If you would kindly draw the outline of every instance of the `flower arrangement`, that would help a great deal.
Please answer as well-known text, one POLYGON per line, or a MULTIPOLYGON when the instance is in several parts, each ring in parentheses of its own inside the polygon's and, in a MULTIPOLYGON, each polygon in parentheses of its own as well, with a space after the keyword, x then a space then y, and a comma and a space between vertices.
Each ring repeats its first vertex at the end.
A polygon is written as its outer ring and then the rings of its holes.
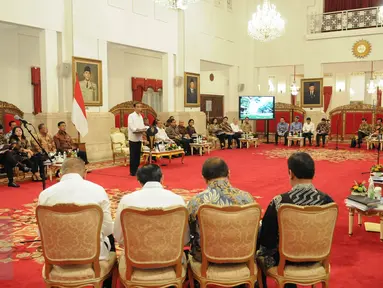
POLYGON ((165 149, 166 151, 170 151, 179 149, 178 145, 174 143, 168 143, 170 144, 166 144, 165 149))
POLYGON ((365 185, 365 181, 361 182, 354 181, 354 185, 352 186, 350 190, 352 195, 356 195, 365 196, 367 191, 367 189, 365 185))
POLYGON ((377 165, 373 165, 371 168, 371 172, 373 172, 382 173, 383 171, 383 165, 381 164, 375 164, 377 165))

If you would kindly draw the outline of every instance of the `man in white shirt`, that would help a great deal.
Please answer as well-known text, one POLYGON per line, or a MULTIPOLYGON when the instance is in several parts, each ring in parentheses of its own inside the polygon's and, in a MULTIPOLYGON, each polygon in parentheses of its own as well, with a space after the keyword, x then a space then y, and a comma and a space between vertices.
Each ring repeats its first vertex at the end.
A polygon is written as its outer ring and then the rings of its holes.
POLYGON ((243 132, 238 123, 239 123, 237 119, 235 118, 234 118, 232 123, 230 125, 234 133, 238 134, 242 134, 243 132))
POLYGON ((164 128, 163 122, 159 119, 158 119, 156 120, 155 121, 155 125, 157 129, 158 132, 157 133, 155 136, 155 141, 158 142, 166 142, 168 143, 175 142, 169 138, 164 128))
POLYGON ((306 146, 306 137, 309 141, 309 145, 312 146, 312 137, 314 133, 315 129, 315 126, 313 122, 311 122, 311 118, 309 116, 306 120, 306 121, 303 126, 302 133, 302 134, 304 138, 304 146, 306 146))
MULTIPOLYGON (((186 206, 184 199, 180 196, 168 190, 164 189, 161 183, 163 179, 162 172, 159 166, 155 164, 148 164, 137 170, 137 178, 142 187, 142 189, 126 195, 121 199, 117 209, 114 227, 114 235, 119 244, 123 244, 123 235, 120 217, 122 210, 128 207, 147 208, 165 208, 173 206, 186 206)), ((189 243, 189 233, 187 230, 187 237, 185 234, 185 243, 189 243)))
POLYGON ((130 160, 130 175, 135 176, 140 163, 141 154, 142 140, 142 133, 146 132, 147 129, 145 127, 142 115, 141 114, 142 108, 142 104, 139 102, 135 102, 133 105, 135 111, 128 116, 128 136, 129 140, 130 160))
POLYGON ((51 206, 58 204, 71 204, 82 205, 97 204, 103 209, 103 220, 100 238, 100 260, 109 260, 109 251, 115 251, 114 243, 114 239, 112 234, 113 230, 113 223, 111 215, 109 198, 103 187, 91 182, 85 180, 86 172, 85 164, 83 160, 79 158, 67 158, 62 165, 61 169, 62 177, 60 181, 39 194, 38 205, 51 206))

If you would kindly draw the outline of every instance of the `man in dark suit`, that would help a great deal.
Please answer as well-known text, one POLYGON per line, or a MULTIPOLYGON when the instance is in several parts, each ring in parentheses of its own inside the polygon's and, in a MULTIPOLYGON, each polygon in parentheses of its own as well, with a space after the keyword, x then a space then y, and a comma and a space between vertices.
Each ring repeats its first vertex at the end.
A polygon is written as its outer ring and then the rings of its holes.
POLYGON ((315 84, 310 82, 308 91, 305 91, 304 94, 304 104, 320 104, 320 92, 316 91, 315 88, 315 84))
POLYGON ((193 79, 191 79, 189 83, 189 88, 187 90, 187 103, 196 104, 198 103, 197 98, 197 90, 195 88, 195 83, 193 79))

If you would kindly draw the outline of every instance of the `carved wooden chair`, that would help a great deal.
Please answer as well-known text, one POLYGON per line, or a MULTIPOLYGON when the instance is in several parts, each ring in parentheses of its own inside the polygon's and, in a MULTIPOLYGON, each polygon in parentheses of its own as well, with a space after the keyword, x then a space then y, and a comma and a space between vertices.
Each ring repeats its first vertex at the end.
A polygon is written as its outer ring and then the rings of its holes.
POLYGON ((124 157, 124 164, 126 167, 127 163, 127 160, 130 154, 129 147, 127 146, 127 142, 125 138, 125 134, 121 132, 118 131, 110 134, 111 142, 111 147, 113 155, 113 162, 115 165, 116 156, 120 156, 124 157))
POLYGON ((322 283, 324 288, 329 286, 330 268, 329 260, 335 225, 338 214, 338 207, 336 203, 332 203, 324 206, 300 206, 288 204, 283 204, 278 210, 279 238, 279 250, 280 258, 279 265, 271 268, 267 271, 267 275, 275 280, 279 287, 284 287, 285 283, 290 283, 307 286, 322 283), (294 265, 291 263, 302 263, 306 264, 294 265))
POLYGON ((168 287, 172 286, 181 287, 186 277, 187 264, 183 254, 184 237, 187 230, 188 220, 188 210, 184 207, 179 206, 163 209, 151 209, 129 208, 124 209, 121 214, 121 222, 124 238, 124 244, 125 250, 119 261, 119 276, 122 284, 126 287, 168 287))
POLYGON ((211 284, 227 287, 231 287, 244 284, 254 287, 255 282, 261 282, 261 274, 255 261, 255 257, 257 238, 261 214, 261 207, 257 204, 253 204, 242 206, 231 206, 223 207, 205 204, 200 207, 197 215, 200 228, 200 242, 202 257, 202 262, 195 261, 191 255, 189 258, 189 276, 191 287, 194 287, 193 277, 200 283, 201 288, 211 284))
MULTIPOLYGON (((109 261, 100 261, 100 235, 103 218, 103 211, 98 205, 91 205, 79 206, 72 204, 63 204, 50 207, 46 206, 38 206, 36 210, 36 216, 42 243, 43 254, 45 262, 42 273, 46 287, 80 287, 91 286, 101 288, 104 281, 114 273, 117 273, 116 260, 116 252, 110 252, 109 261)), ((115 287, 116 280, 115 276, 112 287, 115 287)))

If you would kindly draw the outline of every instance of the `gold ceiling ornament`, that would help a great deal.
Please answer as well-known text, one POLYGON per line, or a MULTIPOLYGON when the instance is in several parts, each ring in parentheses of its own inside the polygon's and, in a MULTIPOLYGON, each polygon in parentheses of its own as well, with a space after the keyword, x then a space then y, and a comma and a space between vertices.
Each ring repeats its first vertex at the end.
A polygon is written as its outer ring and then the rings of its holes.
POLYGON ((353 54, 355 57, 360 59, 365 58, 371 53, 372 48, 370 42, 362 39, 362 40, 357 41, 353 46, 352 50, 353 54))

